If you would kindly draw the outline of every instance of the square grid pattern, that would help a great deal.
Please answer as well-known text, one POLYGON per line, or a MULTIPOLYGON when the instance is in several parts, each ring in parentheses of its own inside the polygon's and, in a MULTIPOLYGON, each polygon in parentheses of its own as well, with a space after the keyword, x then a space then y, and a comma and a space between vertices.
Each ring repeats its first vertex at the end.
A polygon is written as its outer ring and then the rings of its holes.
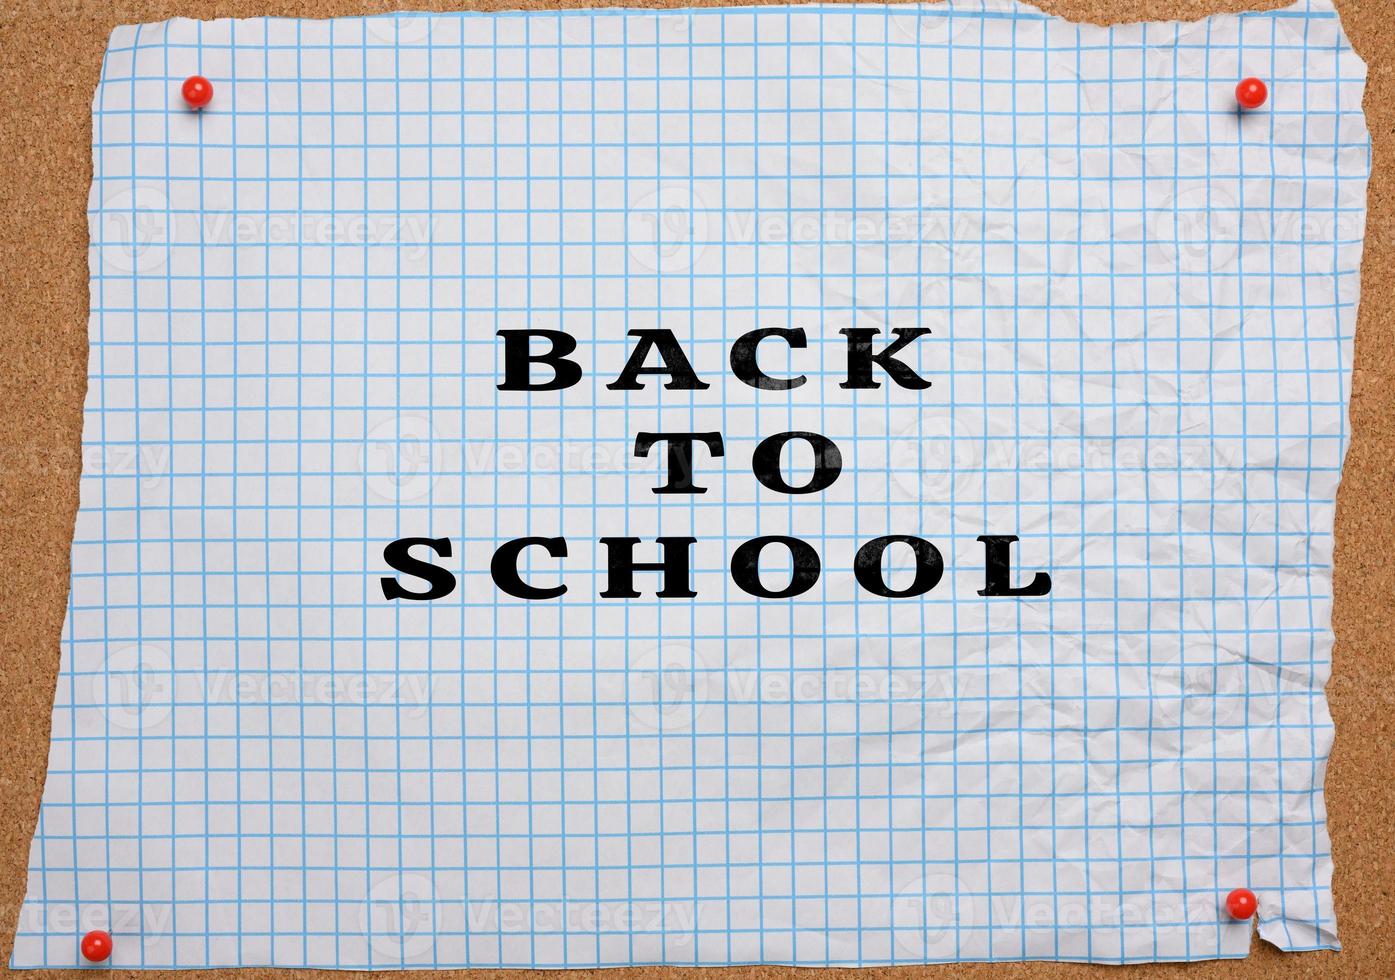
MULTIPOLYGON (((1221 897, 1239 884, 1259 893, 1262 935, 1288 950, 1336 947, 1322 787, 1329 742, 1331 524, 1343 453, 1369 155, 1361 102, 1365 72, 1326 0, 1269 12, 1103 29, 1004 4, 622 10, 150 23, 113 32, 94 101, 90 354, 81 486, 49 768, 12 964, 72 967, 85 929, 110 928, 118 967, 291 966, 382 967, 784 963, 813 965, 1036 958, 1126 961, 1244 956, 1251 926, 1226 919, 1221 897), (789 429, 822 432, 841 448, 843 474, 825 492, 789 497, 758 485, 749 466, 758 440, 789 429), (759 600, 732 584, 730 553, 754 535, 796 535, 819 552, 822 577, 801 597, 759 600), (944 581, 919 598, 881 599, 853 581, 858 545, 885 534, 919 534, 943 552, 944 581), (585 376, 565 392, 501 392, 500 329, 566 330, 585 376), (639 572, 640 599, 605 599, 605 536, 638 536, 641 560, 655 560, 657 535, 692 536, 692 599, 658 599, 656 574, 639 572), (843 390, 847 327, 932 329, 902 355, 932 386, 843 390), (410 536, 449 537, 458 589, 436 602, 385 601, 383 547, 410 536), (639 329, 672 330, 708 388, 610 390, 639 329), (725 456, 697 455, 698 495, 657 495, 663 450, 633 456, 642 431, 722 431, 725 456), (567 537, 564 560, 528 549, 524 577, 569 592, 531 603, 496 590, 488 569, 499 544, 526 535, 567 537), (757 327, 803 328, 808 346, 761 345, 764 370, 808 379, 789 392, 748 388, 727 367, 731 341, 757 327), (1014 577, 1049 570, 1053 591, 1041 598, 983 598, 983 534, 1016 534, 1014 577), (180 81, 195 71, 213 79, 214 104, 196 115, 178 104, 180 81), (1237 114, 1234 80, 1253 73, 1272 83, 1265 109, 1237 114)), ((882 572, 904 584, 909 562, 893 550, 882 572)), ((809 460, 790 450, 788 478, 807 478, 809 460)))

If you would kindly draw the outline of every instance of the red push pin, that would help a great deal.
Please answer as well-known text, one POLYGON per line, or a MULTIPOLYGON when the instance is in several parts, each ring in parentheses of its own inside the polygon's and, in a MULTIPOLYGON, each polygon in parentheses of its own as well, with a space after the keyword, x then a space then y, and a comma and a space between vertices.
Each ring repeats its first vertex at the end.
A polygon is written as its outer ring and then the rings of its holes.
POLYGON ((182 95, 187 104, 194 109, 201 109, 209 104, 213 96, 213 89, 210 81, 205 77, 198 75, 192 75, 185 80, 182 87, 182 95))
POLYGON ((1251 110, 1256 109, 1263 105, 1267 98, 1268 92, 1267 87, 1263 81, 1254 77, 1248 77, 1238 83, 1236 89, 1236 99, 1241 108, 1251 110))
POLYGON ((1226 908, 1233 919, 1242 920, 1253 918, 1257 910, 1257 899, 1254 893, 1246 888, 1238 888, 1231 891, 1226 898, 1226 908))
POLYGON ((86 960, 95 963, 105 962, 110 956, 113 950, 113 941, 111 936, 108 932, 101 930, 94 930, 87 933, 81 941, 81 953, 86 960))

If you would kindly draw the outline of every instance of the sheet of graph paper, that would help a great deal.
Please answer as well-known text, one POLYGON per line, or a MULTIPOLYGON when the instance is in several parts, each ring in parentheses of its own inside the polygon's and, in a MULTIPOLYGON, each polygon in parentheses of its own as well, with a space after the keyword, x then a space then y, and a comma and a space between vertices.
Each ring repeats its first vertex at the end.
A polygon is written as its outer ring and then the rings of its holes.
POLYGON ((1324 810, 1334 500, 1343 456, 1369 156, 1361 103, 1365 71, 1326 0, 1184 24, 1078 26, 1013 3, 578 11, 149 23, 113 32, 93 102, 90 365, 81 485, 48 767, 12 964, 73 967, 84 931, 110 930, 116 966, 536 967, 774 962, 810 965, 1037 958, 1120 962, 1245 956, 1253 928, 1224 911, 1230 888, 1256 892, 1260 935, 1288 951, 1337 947, 1324 810), (199 114, 179 103, 180 82, 197 72, 213 81, 214 101, 199 114), (1248 74, 1269 82, 1265 106, 1239 114, 1234 84, 1248 74))

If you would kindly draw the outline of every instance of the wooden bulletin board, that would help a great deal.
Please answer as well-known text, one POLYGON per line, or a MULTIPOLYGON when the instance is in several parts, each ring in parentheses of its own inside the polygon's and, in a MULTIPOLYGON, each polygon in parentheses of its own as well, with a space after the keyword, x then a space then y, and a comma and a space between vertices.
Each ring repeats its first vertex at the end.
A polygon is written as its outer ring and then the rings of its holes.
MULTIPOLYGON (((91 102, 106 41, 113 26, 182 16, 205 19, 270 15, 319 18, 407 9, 453 9, 466 5, 432 0, 402 4, 365 0, 0 0, 0 576, 0 678, 4 685, 0 729, 0 956, 8 962, 47 762, 49 727, 69 578, 69 550, 78 498, 83 400, 86 383, 88 291, 86 202, 91 174, 91 102)), ((1121 967, 1042 963, 797 971, 813 980, 931 977, 1365 977, 1395 977, 1395 666, 1395 273, 1395 4, 1388 0, 1337 0, 1345 31, 1370 69, 1364 106, 1374 145, 1350 416, 1353 434, 1337 505, 1333 675, 1327 691, 1338 732, 1326 785, 1342 953, 1281 953, 1257 940, 1248 960, 1121 967)), ((1100 24, 1137 20, 1195 19, 1218 12, 1286 6, 1286 0, 1037 0, 1047 12, 1100 24)), ((697 970, 640 968, 605 971, 445 971, 452 977, 667 978, 764 980, 796 972, 779 966, 697 970)), ((546 0, 468 3, 474 9, 583 6, 546 0)), ((705 0, 627 0, 631 7, 692 6, 705 0)), ((255 975, 335 977, 327 971, 254 971, 255 975)))

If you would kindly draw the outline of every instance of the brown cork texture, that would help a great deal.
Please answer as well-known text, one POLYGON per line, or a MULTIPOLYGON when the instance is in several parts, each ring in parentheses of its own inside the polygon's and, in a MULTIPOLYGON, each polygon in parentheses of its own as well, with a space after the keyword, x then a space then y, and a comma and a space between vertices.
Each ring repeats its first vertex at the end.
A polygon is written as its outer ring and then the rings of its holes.
MULTIPOLYGON (((107 37, 113 26, 178 17, 327 17, 409 9, 466 9, 461 3, 424 0, 403 5, 368 0, 0 0, 0 575, 0 668, 4 690, 0 745, 0 956, 8 963, 45 772, 81 461, 81 414, 86 383, 88 292, 86 201, 91 177, 91 102, 107 37)), ((441 971, 451 977, 634 980, 764 980, 797 974, 816 980, 908 980, 913 977, 1358 977, 1395 977, 1391 908, 1395 894, 1395 599, 1395 276, 1395 15, 1392 0, 1336 0, 1344 28, 1369 70, 1364 106, 1374 145, 1350 414, 1353 435, 1336 507, 1334 672, 1327 693, 1338 731, 1326 785, 1341 952, 1282 953, 1255 938, 1248 960, 1118 967, 1040 962, 800 971, 784 967, 676 968, 558 971, 441 971)), ((1288 0, 1037 0, 1047 12, 1100 24, 1142 20, 1196 19, 1215 13, 1283 6, 1288 0)), ((582 7, 580 3, 543 0, 468 3, 470 9, 582 7)), ((250 969, 243 975, 330 978, 348 975, 329 971, 250 969)), ((695 0, 627 0, 630 7, 693 6, 695 0)), ((63 976, 60 971, 23 971, 24 977, 63 976)), ((102 971, 117 978, 143 976, 130 971, 102 971)))

